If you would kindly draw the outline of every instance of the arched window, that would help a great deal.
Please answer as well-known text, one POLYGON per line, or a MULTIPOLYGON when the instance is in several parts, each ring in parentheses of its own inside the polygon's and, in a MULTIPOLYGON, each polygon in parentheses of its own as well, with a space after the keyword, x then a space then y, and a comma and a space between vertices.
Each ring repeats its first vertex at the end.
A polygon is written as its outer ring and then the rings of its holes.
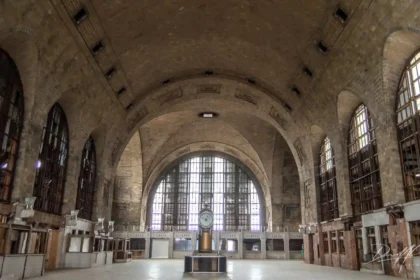
POLYGON ((35 209, 40 211, 58 215, 61 215, 61 210, 63 198, 67 164, 68 152, 68 129, 66 117, 60 105, 55 104, 49 112, 46 124, 43 129, 41 145, 40 146, 39 158, 36 164, 36 176, 34 190, 34 196, 37 197, 35 204, 35 209))
POLYGON ((0 201, 6 202, 10 200, 13 183, 16 164, 18 153, 18 149, 23 122, 23 90, 18 70, 15 64, 8 54, 0 49, 0 141, 1 145, 0 150, 0 201))
POLYGON ((238 166, 227 159, 215 156, 201 156, 186 160, 174 167, 158 182, 157 189, 154 195, 151 211, 151 230, 186 230, 191 231, 198 230, 198 214, 206 203, 214 211, 214 230, 231 231, 242 229, 260 231, 263 217, 261 212, 260 197, 255 185, 247 173, 238 166))
POLYGON ((94 143, 92 137, 90 137, 86 142, 82 153, 82 157, 79 176, 77 197, 76 204, 76 208, 79 210, 78 217, 90 220, 92 216, 93 203, 95 191, 96 169, 96 155, 94 143))
POLYGON ((382 207, 382 197, 378 158, 375 133, 372 119, 366 106, 363 104, 356 109, 350 124, 349 141, 348 151, 349 155, 350 186, 352 198, 353 214, 358 217, 362 214, 382 207))
POLYGON ((322 221, 332 220, 333 219, 338 218, 339 214, 338 209, 337 188, 336 183, 336 176, 334 156, 333 149, 332 149, 330 140, 327 136, 323 142, 320 152, 320 162, 319 179, 318 177, 320 191, 321 211, 321 217, 322 221))
POLYGON ((420 119, 420 115, 419 111, 420 107, 420 53, 417 53, 410 61, 404 70, 400 82, 398 90, 396 114, 397 112, 397 125, 399 144, 399 148, 401 156, 402 171, 403 171, 406 200, 409 201, 420 199, 420 137, 419 133, 420 119))

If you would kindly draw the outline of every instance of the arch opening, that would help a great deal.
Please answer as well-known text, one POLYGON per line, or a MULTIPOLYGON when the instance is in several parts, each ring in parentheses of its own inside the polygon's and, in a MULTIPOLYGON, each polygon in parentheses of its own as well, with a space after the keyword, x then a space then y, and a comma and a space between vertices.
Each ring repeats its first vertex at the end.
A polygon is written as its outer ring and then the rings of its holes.
POLYGON ((152 231, 169 231, 173 230, 190 231, 198 231, 198 213, 206 204, 214 211, 214 231, 235 231, 239 230, 262 231, 265 226, 265 205, 261 188, 256 176, 243 164, 238 160, 225 154, 212 152, 201 152, 188 155, 180 158, 174 162, 163 171, 154 185, 152 193, 149 197, 148 204, 149 213, 148 218, 148 225, 152 231))

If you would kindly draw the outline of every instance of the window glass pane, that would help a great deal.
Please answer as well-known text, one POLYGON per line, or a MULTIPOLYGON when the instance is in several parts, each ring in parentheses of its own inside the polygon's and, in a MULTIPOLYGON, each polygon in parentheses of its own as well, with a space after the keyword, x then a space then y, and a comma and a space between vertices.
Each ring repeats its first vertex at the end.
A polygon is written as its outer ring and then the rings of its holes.
MULTIPOLYGON (((379 170, 379 165, 377 159, 377 152, 373 121, 365 105, 362 104, 357 108, 351 121, 349 137, 349 156, 350 186, 352 197, 353 214, 359 219, 362 214, 382 207, 382 197, 379 170)), ((401 113, 400 117, 403 119, 405 115, 401 113)))
MULTIPOLYGON (((214 230, 224 231, 241 229, 261 231, 261 214, 260 199, 256 187, 248 174, 233 163, 224 158, 212 156, 204 156, 192 158, 181 163, 167 174, 163 178, 159 183, 153 199, 151 225, 151 230, 169 230, 177 227, 192 231, 198 230, 198 214, 207 205, 214 211, 214 230)), ((332 154, 328 159, 332 162, 332 154)))
POLYGON ((60 105, 56 104, 51 108, 44 128, 43 137, 40 147, 39 158, 36 167, 36 176, 33 195, 37 198, 34 207, 36 210, 53 214, 61 215, 61 210, 63 199, 67 160, 68 142, 68 130, 66 117, 60 105))

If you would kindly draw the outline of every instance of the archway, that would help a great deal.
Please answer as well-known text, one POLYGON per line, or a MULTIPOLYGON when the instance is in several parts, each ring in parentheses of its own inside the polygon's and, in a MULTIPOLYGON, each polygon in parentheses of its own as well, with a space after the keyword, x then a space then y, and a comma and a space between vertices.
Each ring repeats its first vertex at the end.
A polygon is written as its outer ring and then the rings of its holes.
POLYGON ((174 230, 193 231, 198 229, 197 224, 198 213, 206 204, 212 209, 215 215, 215 230, 226 231, 246 230, 257 231, 265 230, 265 205, 261 188, 256 176, 245 165, 235 158, 226 154, 211 152, 199 152, 183 156, 166 167, 154 184, 148 200, 148 224, 152 230, 174 230))

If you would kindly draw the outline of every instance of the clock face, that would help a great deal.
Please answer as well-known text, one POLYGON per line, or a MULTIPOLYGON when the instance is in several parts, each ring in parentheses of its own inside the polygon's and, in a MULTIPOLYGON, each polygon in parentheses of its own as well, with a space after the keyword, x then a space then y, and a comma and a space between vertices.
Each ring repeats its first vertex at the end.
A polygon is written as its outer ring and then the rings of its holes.
POLYGON ((201 227, 206 228, 210 228, 213 224, 213 216, 211 212, 205 211, 201 213, 199 217, 199 223, 201 227))

